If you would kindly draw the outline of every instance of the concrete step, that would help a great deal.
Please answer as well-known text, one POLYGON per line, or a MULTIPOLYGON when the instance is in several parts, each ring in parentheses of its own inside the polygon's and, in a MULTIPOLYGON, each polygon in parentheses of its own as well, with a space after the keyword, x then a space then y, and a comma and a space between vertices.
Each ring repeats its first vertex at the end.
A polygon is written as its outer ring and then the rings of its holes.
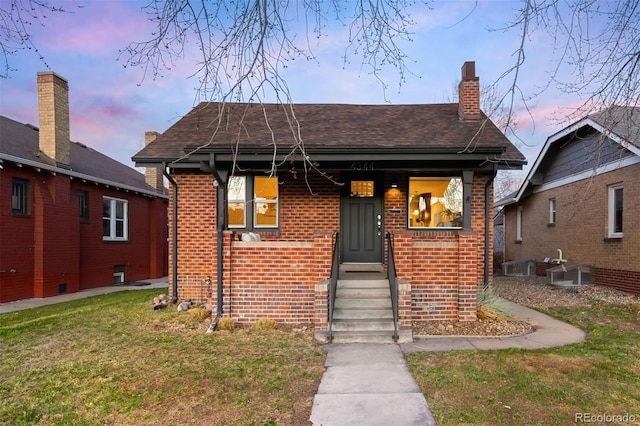
POLYGON ((334 308, 334 320, 345 319, 370 319, 374 320, 387 319, 393 319, 393 314, 390 308, 362 308, 354 309, 334 308))
POLYGON ((334 319, 333 324, 333 330, 336 331, 394 331, 394 324, 393 319, 334 319))
POLYGON ((336 299, 341 298, 386 298, 390 297, 390 292, 388 287, 386 288, 338 288, 336 292, 336 299))
POLYGON ((336 298, 335 302, 334 309, 358 309, 365 308, 363 309, 391 308, 392 306, 390 296, 385 298, 336 298))
POLYGON ((333 343, 394 343, 393 335, 395 331, 333 331, 333 343))
POLYGON ((351 279, 341 279, 337 281, 337 288, 384 288, 389 289, 389 281, 385 279, 358 280, 351 279))

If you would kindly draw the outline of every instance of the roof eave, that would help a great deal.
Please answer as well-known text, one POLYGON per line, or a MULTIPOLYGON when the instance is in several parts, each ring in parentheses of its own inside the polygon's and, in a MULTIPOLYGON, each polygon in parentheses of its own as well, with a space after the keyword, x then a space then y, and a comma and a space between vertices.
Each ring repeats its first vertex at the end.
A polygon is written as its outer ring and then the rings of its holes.
POLYGON ((0 153, 0 160, 4 160, 8 161, 37 169, 39 171, 44 170, 56 174, 60 174, 69 176, 73 178, 77 178, 120 189, 139 193, 145 195, 160 198, 168 199, 167 195, 161 193, 129 185, 76 172, 75 171, 30 160, 13 156, 8 154, 0 153))

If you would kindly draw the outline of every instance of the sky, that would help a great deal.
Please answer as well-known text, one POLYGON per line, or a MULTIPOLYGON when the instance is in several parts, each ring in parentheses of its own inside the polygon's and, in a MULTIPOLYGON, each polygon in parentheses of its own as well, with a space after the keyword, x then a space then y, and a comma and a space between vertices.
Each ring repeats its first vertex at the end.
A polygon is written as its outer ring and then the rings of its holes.
MULTIPOLYGON (((147 39, 155 29, 142 9, 149 0, 61 0, 72 13, 54 13, 32 27, 31 36, 39 51, 20 50, 8 58, 12 69, 7 78, 0 78, 0 114, 23 123, 38 124, 36 78, 37 72, 51 70, 69 80, 71 139, 89 146, 129 166, 134 166, 130 158, 144 146, 144 132, 152 130, 162 133, 198 103, 198 80, 191 76, 195 69, 195 58, 188 53, 170 69, 155 79, 136 67, 125 67, 120 52, 131 42, 147 39)), ((386 93, 377 78, 361 67, 357 57, 350 56, 346 65, 343 58, 347 34, 339 25, 327 28, 327 36, 318 41, 311 40, 310 47, 316 57, 315 61, 293 61, 284 73, 293 101, 301 103, 403 104, 451 102, 463 62, 474 61, 481 86, 492 84, 515 63, 514 53, 520 44, 517 31, 495 31, 514 19, 520 1, 502 0, 484 1, 453 0, 433 2, 430 9, 419 4, 411 8, 415 24, 411 28, 413 41, 402 44, 411 59, 409 71, 401 85, 397 69, 383 69, 381 77, 388 86, 386 93)), ((580 100, 551 88, 528 102, 529 112, 516 103, 515 115, 518 119, 518 134, 508 136, 532 164, 547 138, 566 125, 556 120, 558 110, 578 104, 580 100)), ((518 80, 523 96, 530 96, 548 81, 546 69, 552 66, 550 47, 553 41, 544 33, 534 33, 527 39, 527 57, 518 80)), ((505 88, 507 80, 498 84, 505 88)))

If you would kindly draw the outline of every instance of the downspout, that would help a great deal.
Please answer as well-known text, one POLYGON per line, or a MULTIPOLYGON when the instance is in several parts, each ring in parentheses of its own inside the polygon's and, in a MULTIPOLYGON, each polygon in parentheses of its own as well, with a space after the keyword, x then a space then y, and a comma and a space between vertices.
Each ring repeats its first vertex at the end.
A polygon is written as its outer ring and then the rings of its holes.
POLYGON ((483 275, 484 283, 484 290, 488 289, 489 281, 489 266, 490 258, 489 260, 490 242, 490 221, 493 220, 490 216, 491 209, 490 200, 490 192, 491 186, 497 174, 497 167, 495 163, 493 166, 493 171, 491 176, 485 185, 485 224, 484 247, 484 277, 483 275))
POLYGON ((223 281, 224 277, 223 272, 224 250, 224 239, 223 232, 227 227, 227 216, 226 201, 227 193, 228 171, 216 170, 214 158, 210 158, 209 164, 201 164, 201 169, 212 173, 215 179, 213 183, 216 188, 216 198, 217 241, 217 301, 216 316, 209 327, 207 333, 213 332, 222 316, 223 310, 223 281))
POLYGON ((218 224, 217 235, 217 314, 214 323, 217 323, 223 312, 223 263, 224 259, 223 246, 224 243, 223 232, 226 228, 227 218, 226 203, 227 189, 226 182, 222 184, 217 180, 215 181, 218 183, 217 190, 217 220, 218 224))
POLYGON ((162 168, 163 176, 171 183, 173 192, 172 199, 173 197, 172 210, 172 296, 173 294, 172 302, 173 304, 177 303, 178 297, 177 272, 177 246, 178 242, 177 220, 178 188, 177 182, 166 172, 166 163, 163 163, 162 168))

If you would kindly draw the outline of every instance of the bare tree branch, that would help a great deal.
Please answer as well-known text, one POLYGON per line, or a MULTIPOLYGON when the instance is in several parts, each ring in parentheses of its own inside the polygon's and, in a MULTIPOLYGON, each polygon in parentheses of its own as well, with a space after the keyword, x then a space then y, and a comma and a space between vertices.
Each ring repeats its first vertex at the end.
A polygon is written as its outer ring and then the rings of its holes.
MULTIPOLYGON (((0 78, 7 78, 12 71, 17 71, 10 65, 10 57, 15 56, 20 50, 31 50, 36 54, 48 69, 49 66, 32 38, 32 25, 44 26, 49 15, 56 13, 74 13, 69 7, 69 2, 54 1, 42 0, 4 0, 0 5, 0 78)), ((83 7, 73 1, 72 5, 77 8, 83 7)))

